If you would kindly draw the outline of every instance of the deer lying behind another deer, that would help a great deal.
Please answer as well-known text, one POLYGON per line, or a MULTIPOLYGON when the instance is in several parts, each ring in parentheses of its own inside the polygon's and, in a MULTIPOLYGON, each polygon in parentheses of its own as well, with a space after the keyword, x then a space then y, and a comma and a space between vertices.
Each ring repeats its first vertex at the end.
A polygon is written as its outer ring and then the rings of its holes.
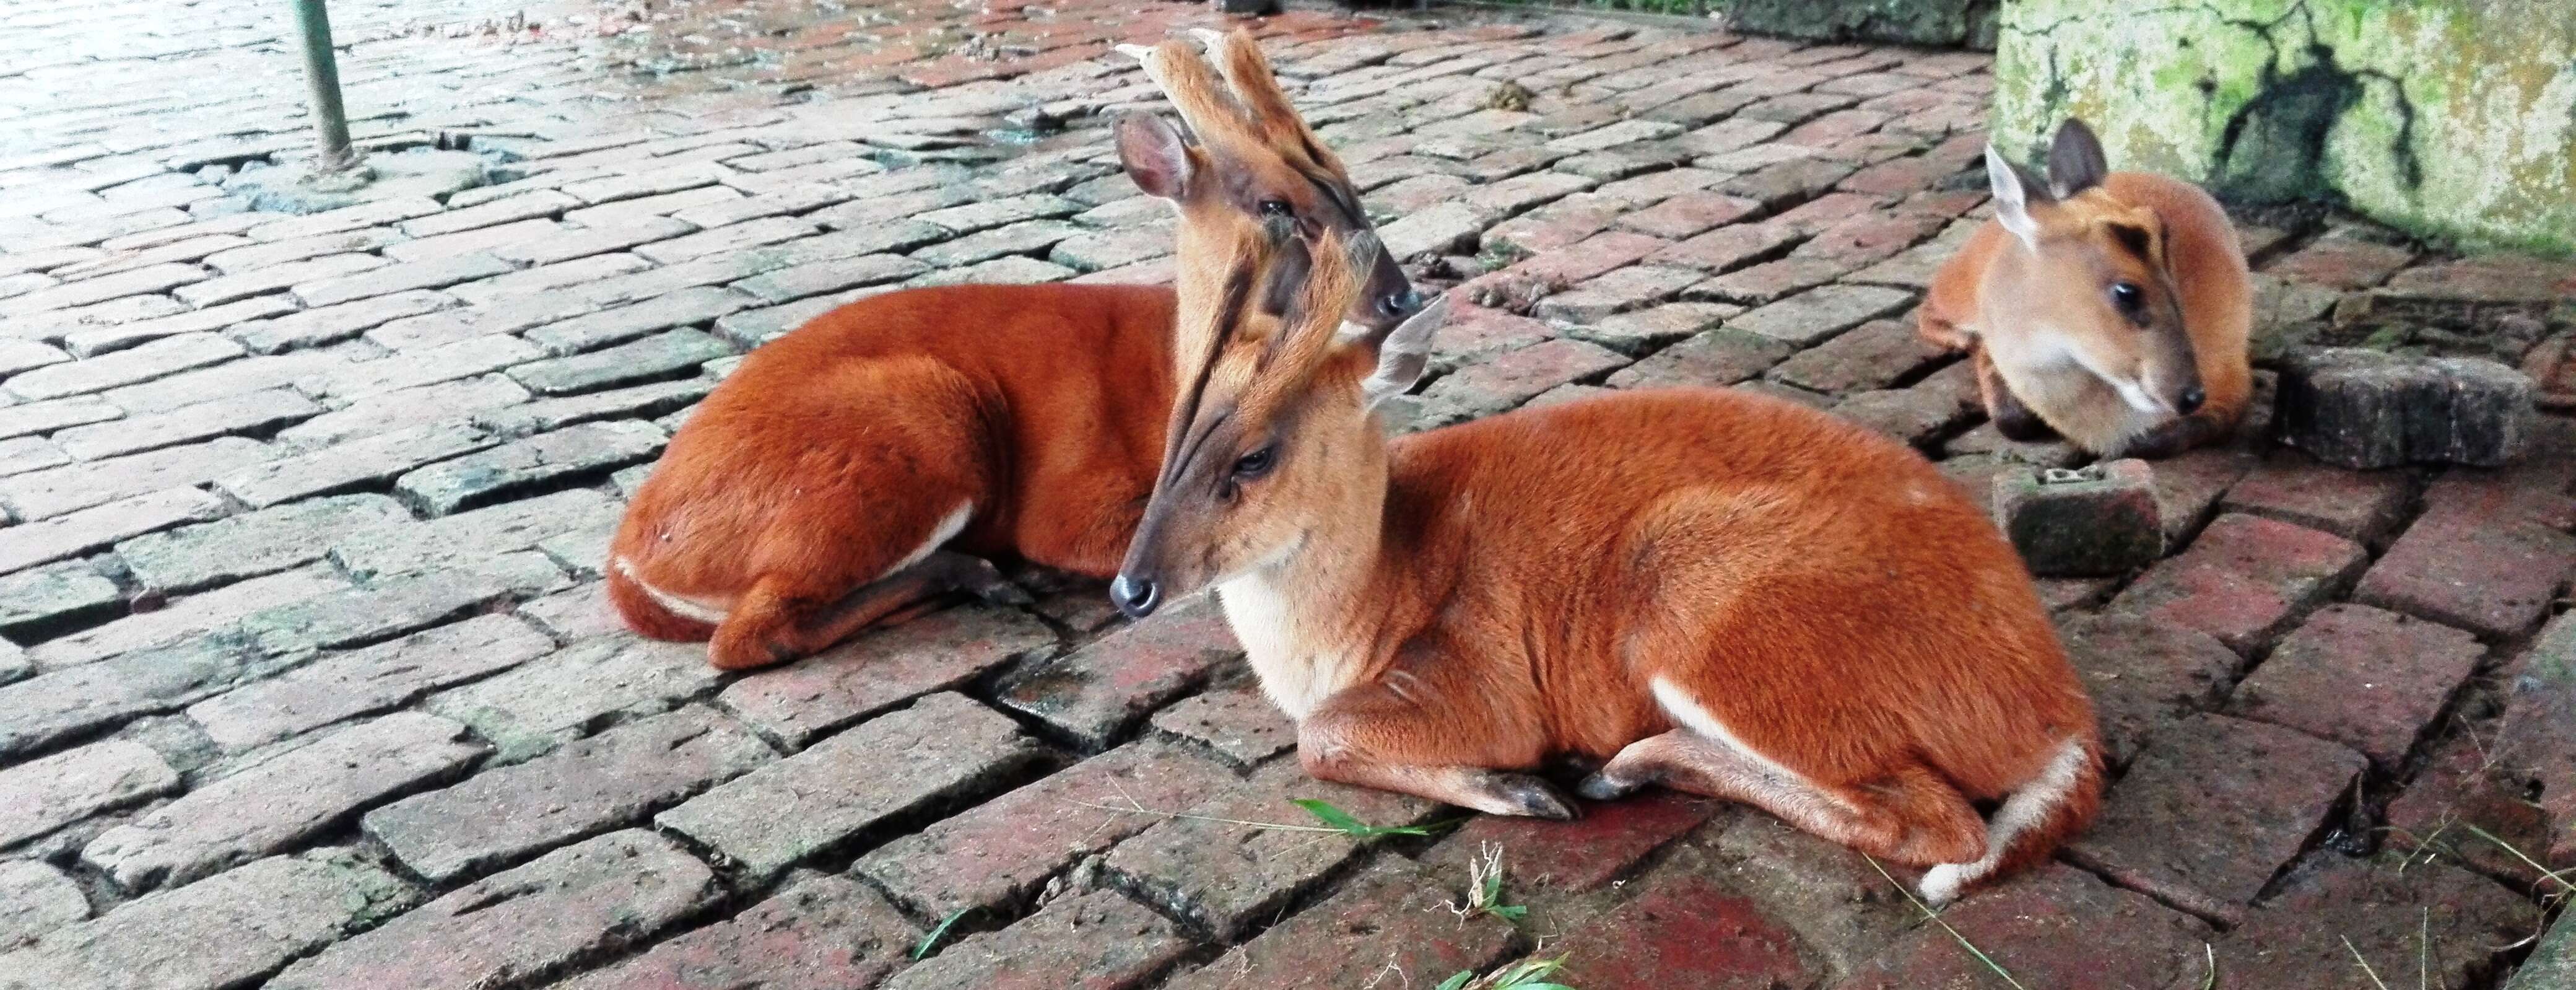
MULTIPOLYGON (((1298 723, 1299 759, 1313 777, 1400 791, 1497 814, 1572 817, 1569 801, 1528 770, 1559 754, 1607 761, 1577 792, 1607 800, 1653 783, 1754 804, 1814 833, 1893 861, 1931 868, 1920 886, 1935 901, 2044 856, 2095 813, 2102 771, 2093 713, 2017 557, 1980 511, 1912 450, 1814 410, 1741 392, 1691 389, 1629 394, 1527 410, 1388 441, 1373 424, 1373 406, 1415 383, 1446 300, 1391 328, 1344 333, 1340 316, 1377 253, 1374 238, 1259 221, 1227 207, 1222 170, 1173 137, 1122 133, 1121 157, 1144 189, 1174 200, 1185 218, 1176 355, 1184 359, 1159 479, 1111 594, 1131 617, 1213 586, 1267 694, 1298 723), (1971 803, 2002 801, 1990 824, 1971 803)), ((1190 123, 1223 108, 1170 47, 1148 53, 1148 67, 1190 123)))
POLYGON ((2099 141, 2079 119, 2063 122, 2052 144, 2046 186, 2008 162, 1989 144, 1985 155, 1996 213, 1938 272, 1918 313, 1919 334, 1938 345, 1971 352, 1982 396, 1996 428, 2011 440, 2041 440, 2056 434, 2101 457, 2161 457, 2225 438, 2240 424, 2250 397, 2251 282, 2243 252, 2230 220, 2208 193, 2180 180, 2147 173, 2109 172, 2099 141))
MULTIPOLYGON (((1152 485, 1172 396, 1173 289, 1162 287, 977 285, 892 292, 836 308, 751 354, 684 424, 635 497, 609 550, 608 595, 633 629, 658 639, 709 640, 713 665, 730 670, 764 666, 813 652, 937 595, 962 588, 1005 599, 1018 594, 985 558, 1005 554, 1096 577, 1114 572, 1152 485)), ((1213 41, 1224 54, 1225 82, 1254 117, 1199 121, 1210 157, 1230 176, 1228 209, 1290 221, 1309 231, 1369 232, 1347 172, 1302 125, 1248 33, 1213 41)), ((1353 322, 1390 328, 1420 306, 1400 268, 1381 258, 1348 313, 1353 322)), ((1121 141, 1132 131, 1179 141, 1170 125, 1145 117, 1121 125, 1121 141)))

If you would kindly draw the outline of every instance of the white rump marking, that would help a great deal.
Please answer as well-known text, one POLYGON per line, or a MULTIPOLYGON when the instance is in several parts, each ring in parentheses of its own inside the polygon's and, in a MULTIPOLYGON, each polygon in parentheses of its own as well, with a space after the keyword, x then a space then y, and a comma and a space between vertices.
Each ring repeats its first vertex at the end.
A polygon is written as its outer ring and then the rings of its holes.
POLYGON ((918 564, 958 534, 972 517, 974 507, 971 501, 962 504, 942 519, 924 544, 879 575, 878 581, 918 564))
POLYGON ((612 562, 619 572, 664 609, 685 619, 712 625, 720 624, 729 616, 729 606, 722 606, 667 592, 656 587, 642 578, 626 558, 618 557, 612 562))
POLYGON ((1727 747, 1744 756, 1772 775, 1814 789, 1813 782, 1746 745, 1709 712, 1700 706, 1683 691, 1663 677, 1651 679, 1651 692, 1658 704, 1670 718, 1691 731, 1727 747))
POLYGON ((1927 871, 1918 887, 1925 901, 1937 906, 1956 898, 1963 889, 1991 874, 2018 836, 2039 824, 2062 803, 2073 788, 2086 759, 2082 739, 2072 737, 2061 744, 2057 754, 2039 776, 2007 798, 1989 823, 1986 855, 1968 864, 1941 864, 1927 871))

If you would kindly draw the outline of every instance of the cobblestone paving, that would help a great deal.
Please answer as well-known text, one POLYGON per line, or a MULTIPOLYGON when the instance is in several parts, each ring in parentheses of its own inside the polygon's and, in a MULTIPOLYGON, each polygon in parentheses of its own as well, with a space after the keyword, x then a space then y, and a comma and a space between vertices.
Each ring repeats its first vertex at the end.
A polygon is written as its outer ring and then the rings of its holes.
MULTIPOLYGON (((1595 807, 1573 826, 1481 819, 1435 837, 1361 841, 1228 823, 1305 821, 1289 797, 1322 797, 1377 825, 1446 819, 1425 802, 1303 780, 1286 726, 1248 684, 1221 620, 1203 605, 1120 628, 1097 585, 1030 575, 1035 608, 955 607, 772 672, 719 677, 698 646, 639 642, 605 612, 596 567, 622 503, 670 433, 743 352, 851 296, 905 283, 1165 277, 1168 220, 1114 171, 1106 115, 1158 98, 1111 45, 1217 19, 1178 3, 703 4, 551 9, 495 2, 335 4, 357 130, 375 148, 462 147, 506 158, 507 184, 304 217, 251 213, 219 184, 232 171, 302 154, 301 82, 282 3, 50 3, 11 4, 0 47, 0 703, 0 985, 36 987, 1428 987, 1453 972, 1565 952, 1580 988, 1980 986, 1990 975, 1863 860, 1743 810, 1665 796, 1595 807), (1499 850, 1523 923, 1452 913, 1482 849, 1499 850)), ((2576 620, 2550 617, 2576 561, 2576 422, 2549 416, 2517 468, 2339 472, 2253 441, 2155 465, 2171 556, 2132 579, 2044 583, 2098 699, 2120 776, 2099 825, 2054 864, 1957 905, 1944 920, 2030 987, 2234 987, 2361 987, 2357 954, 2388 979, 2487 987, 2523 954, 2576 851, 2576 620)), ((1916 344, 1907 318, 1933 265, 1980 214, 1986 56, 1800 43, 1604 21, 1382 23, 1302 11, 1255 24, 1414 271, 1466 300, 1408 417, 1427 426, 1603 390, 1686 382, 1754 388, 1832 409, 1912 442, 1980 493, 1997 471, 2074 461, 2062 446, 2006 443, 1980 422, 1963 367, 1916 344)), ((2331 219, 2245 225, 2262 279, 2263 347, 2423 325, 2407 343, 2513 360, 2568 324, 2576 270, 2525 258, 2445 258, 2331 219)))

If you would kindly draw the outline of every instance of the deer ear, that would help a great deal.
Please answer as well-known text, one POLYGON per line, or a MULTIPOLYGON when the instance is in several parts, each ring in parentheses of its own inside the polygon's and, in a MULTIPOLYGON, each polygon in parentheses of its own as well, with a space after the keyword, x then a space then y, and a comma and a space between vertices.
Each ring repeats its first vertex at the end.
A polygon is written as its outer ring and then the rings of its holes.
POLYGON ((1372 409, 1388 398, 1408 390, 1424 372, 1435 331, 1445 324, 1449 314, 1450 299, 1444 293, 1388 332, 1376 345, 1377 364, 1372 374, 1363 382, 1364 404, 1372 409))
POLYGON ((2022 171, 2003 158, 1993 145, 1988 144, 1984 156, 1991 185, 1996 218, 2001 225, 2028 246, 2036 247, 2038 227, 2028 212, 2034 185, 2022 171))
POLYGON ((2048 160, 2050 192, 2053 198, 2063 200, 2099 185, 2104 181, 2108 173, 2106 156, 2095 134, 2079 119, 2070 117, 2062 123, 2054 138, 2048 160))
POLYGON ((1188 148, 1177 129, 1157 115, 1136 114, 1121 118, 1116 127, 1116 144, 1125 171, 1140 189, 1150 195, 1177 202, 1182 198, 1194 171, 1188 148))

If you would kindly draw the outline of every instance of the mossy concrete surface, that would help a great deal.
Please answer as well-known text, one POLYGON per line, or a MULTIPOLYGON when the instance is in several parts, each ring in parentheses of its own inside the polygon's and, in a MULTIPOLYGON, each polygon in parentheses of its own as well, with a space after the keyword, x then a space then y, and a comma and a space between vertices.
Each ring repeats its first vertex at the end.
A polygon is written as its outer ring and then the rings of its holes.
POLYGON ((1941 46, 1961 46, 1991 51, 1995 46, 1998 0, 1735 0, 1722 4, 1731 27, 1743 31, 1829 41, 1869 41, 1941 46))
POLYGON ((2207 0, 2186 4, 2104 5, 2091 0, 2010 0, 2000 16, 1993 129, 1998 146, 2034 161, 2057 122, 2071 113, 2094 125, 2115 167, 2161 171, 2199 181, 2233 202, 2327 199, 2436 242, 2576 256, 2576 5, 2564 0, 2207 0))

